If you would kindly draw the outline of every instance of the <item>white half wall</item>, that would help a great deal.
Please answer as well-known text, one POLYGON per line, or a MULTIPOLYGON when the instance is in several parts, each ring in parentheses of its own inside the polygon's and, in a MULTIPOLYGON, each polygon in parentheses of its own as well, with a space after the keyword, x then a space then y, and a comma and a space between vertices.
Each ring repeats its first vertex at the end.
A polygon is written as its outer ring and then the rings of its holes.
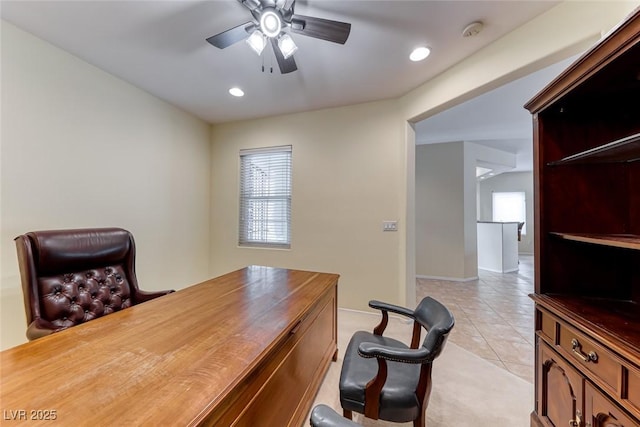
POLYGON ((0 311, 1 329, 0 345, 3 349, 25 342, 26 322, 16 254, 13 238, 28 231, 48 229, 119 226, 132 231, 137 245, 137 272, 141 288, 147 290, 178 289, 206 279, 209 275, 210 125, 25 32, 2 20, 1 31, 2 46, 1 153, 0 311))

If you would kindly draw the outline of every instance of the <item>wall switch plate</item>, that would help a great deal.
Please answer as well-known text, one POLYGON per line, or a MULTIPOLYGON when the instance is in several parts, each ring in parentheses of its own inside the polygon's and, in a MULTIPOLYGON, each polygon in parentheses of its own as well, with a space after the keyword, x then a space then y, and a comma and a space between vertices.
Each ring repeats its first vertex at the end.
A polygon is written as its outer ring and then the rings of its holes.
POLYGON ((397 231, 398 229, 398 222, 396 221, 383 221, 383 231, 397 231))

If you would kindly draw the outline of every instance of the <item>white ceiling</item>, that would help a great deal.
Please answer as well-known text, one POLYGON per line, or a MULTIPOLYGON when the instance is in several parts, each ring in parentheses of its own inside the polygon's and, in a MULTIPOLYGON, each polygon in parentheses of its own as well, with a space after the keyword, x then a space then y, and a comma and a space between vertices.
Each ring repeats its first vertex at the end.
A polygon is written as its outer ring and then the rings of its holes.
POLYGON ((467 141, 494 148, 503 151, 516 154, 516 167, 510 172, 531 171, 533 166, 532 115, 522 106, 572 63, 578 56, 574 56, 509 83, 433 116, 416 124, 416 144, 443 143, 457 141, 467 141))
POLYGON ((209 122, 214 123, 346 105, 400 96, 440 73, 474 52, 555 5, 558 1, 486 1, 482 0, 460 1, 296 0, 296 13, 352 23, 351 35, 344 46, 295 34, 293 38, 300 48, 295 55, 298 71, 281 76, 270 49, 260 58, 242 41, 222 51, 205 42, 206 38, 249 20, 250 12, 236 0, 199 1, 188 0, 128 1, 2 1, 0 11, 2 18, 114 75, 209 122), (409 52, 420 43, 432 47, 432 55, 423 62, 413 63, 408 60, 409 52), (467 24, 482 19, 485 29, 476 37, 464 38, 460 35, 467 24), (246 92, 245 98, 233 98, 228 93, 229 87, 238 85, 246 92), (268 73, 270 63, 274 65, 274 74, 268 73), (267 72, 260 71, 264 60, 267 72))

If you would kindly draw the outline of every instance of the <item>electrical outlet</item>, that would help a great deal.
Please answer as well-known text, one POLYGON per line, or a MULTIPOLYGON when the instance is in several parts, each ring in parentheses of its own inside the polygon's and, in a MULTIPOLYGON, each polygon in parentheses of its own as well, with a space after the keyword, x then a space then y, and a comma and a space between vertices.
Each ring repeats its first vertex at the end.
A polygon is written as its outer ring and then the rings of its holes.
POLYGON ((383 231, 397 231, 398 229, 398 225, 397 221, 383 221, 383 231))

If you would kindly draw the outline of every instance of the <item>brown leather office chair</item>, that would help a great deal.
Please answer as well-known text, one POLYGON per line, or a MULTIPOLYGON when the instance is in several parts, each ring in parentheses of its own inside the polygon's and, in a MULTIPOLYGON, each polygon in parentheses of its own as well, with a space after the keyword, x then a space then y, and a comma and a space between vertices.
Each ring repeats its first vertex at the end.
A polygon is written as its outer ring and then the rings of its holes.
POLYGON ((413 422, 415 427, 425 427, 425 414, 432 386, 431 378, 432 364, 442 351, 449 333, 454 325, 454 317, 446 307, 431 297, 425 297, 414 310, 377 301, 370 301, 369 306, 382 311, 382 320, 373 333, 361 331, 355 333, 346 349, 339 384, 341 404, 345 418, 351 419, 353 411, 364 414, 367 418, 384 420, 394 422, 413 422), (414 320, 412 340, 410 347, 397 340, 382 336, 387 325, 389 312, 408 317, 414 320), (423 344, 419 346, 422 328, 427 331, 423 344))
POLYGON ((26 336, 31 340, 65 329, 166 294, 174 291, 144 292, 139 290, 135 272, 135 245, 133 237, 127 230, 116 228, 57 230, 31 232, 15 237, 28 327, 26 336))

